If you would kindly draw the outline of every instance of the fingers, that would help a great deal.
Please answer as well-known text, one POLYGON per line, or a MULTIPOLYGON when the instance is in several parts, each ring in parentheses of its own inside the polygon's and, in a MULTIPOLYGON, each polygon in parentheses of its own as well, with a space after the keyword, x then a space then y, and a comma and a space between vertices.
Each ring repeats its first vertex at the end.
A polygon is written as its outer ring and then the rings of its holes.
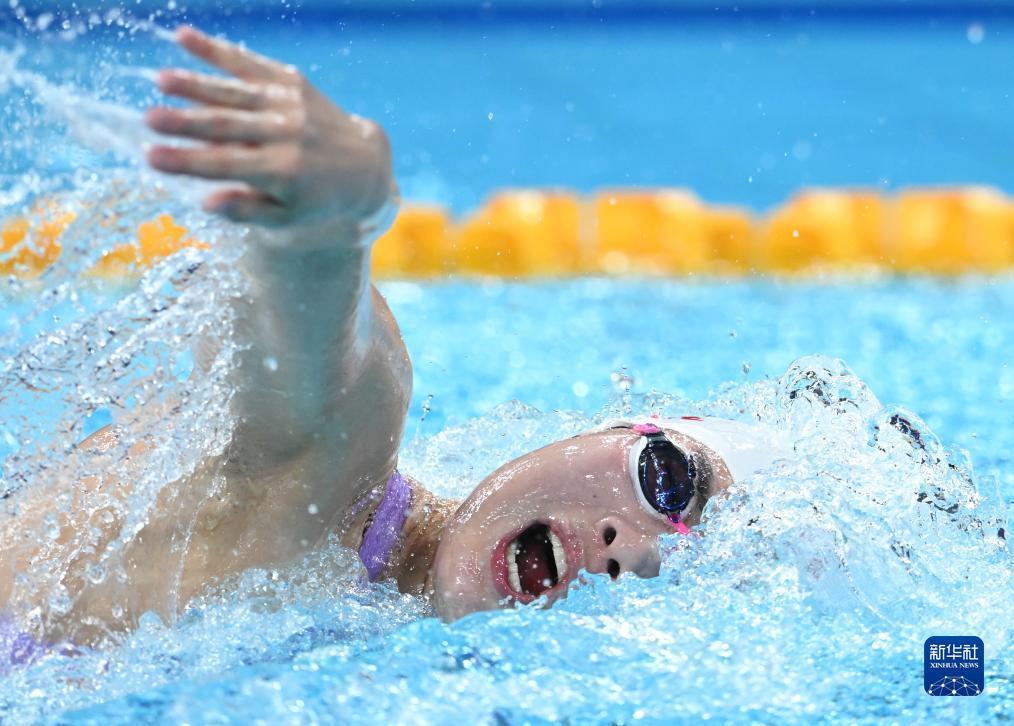
POLYGON ((181 27, 177 32, 177 38, 180 44, 193 55, 241 79, 282 82, 290 80, 296 75, 291 67, 260 55, 234 44, 208 36, 191 27, 181 27))
POLYGON ((239 79, 210 76, 177 69, 163 70, 158 77, 158 86, 164 93, 209 105, 222 106, 252 111, 265 109, 281 101, 290 100, 293 93, 290 88, 273 84, 263 84, 247 82, 239 79))
POLYGON ((297 134, 300 127, 296 120, 280 112, 254 112, 214 107, 183 108, 156 108, 148 111, 146 119, 150 127, 162 133, 215 142, 260 143, 293 139, 297 134))
POLYGON ((243 181, 255 186, 264 187, 293 174, 298 159, 292 148, 285 145, 246 146, 231 144, 182 148, 155 145, 148 153, 148 162, 155 168, 171 174, 182 174, 210 179, 243 181))
POLYGON ((239 223, 273 226, 284 224, 287 220, 288 213, 284 207, 268 195, 249 189, 227 189, 212 194, 205 201, 203 206, 206 212, 218 214, 239 223))
POLYGON ((176 31, 179 44, 193 55, 235 77, 223 78, 175 69, 162 71, 157 82, 163 92, 203 105, 191 108, 158 108, 148 111, 147 122, 154 130, 167 134, 210 142, 206 145, 181 148, 157 145, 148 151, 150 166, 167 173, 245 183, 250 187, 221 191, 207 198, 204 209, 238 222, 272 225, 285 224, 290 213, 284 202, 302 165, 300 134, 305 125, 303 117, 305 84, 295 69, 225 41, 214 38, 186 26, 176 31))

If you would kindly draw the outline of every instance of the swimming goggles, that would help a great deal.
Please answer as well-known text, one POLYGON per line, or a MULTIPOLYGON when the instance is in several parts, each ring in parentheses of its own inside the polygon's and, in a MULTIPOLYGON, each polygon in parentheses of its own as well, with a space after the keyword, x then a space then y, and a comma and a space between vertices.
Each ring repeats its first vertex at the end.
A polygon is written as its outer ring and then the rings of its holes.
POLYGON ((693 459, 668 439, 661 429, 653 424, 646 423, 618 427, 632 430, 642 435, 640 443, 632 447, 630 455, 631 471, 637 471, 638 493, 643 505, 665 517, 680 534, 689 534, 689 530, 682 521, 682 513, 689 505, 697 489, 698 471, 693 459))

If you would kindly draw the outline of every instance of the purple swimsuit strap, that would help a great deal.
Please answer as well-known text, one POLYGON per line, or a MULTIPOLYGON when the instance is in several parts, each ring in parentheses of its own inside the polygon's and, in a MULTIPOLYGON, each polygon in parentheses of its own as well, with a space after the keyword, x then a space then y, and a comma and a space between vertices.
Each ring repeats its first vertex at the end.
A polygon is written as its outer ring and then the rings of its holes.
POLYGON ((374 513, 372 521, 364 534, 359 550, 359 556, 365 567, 370 581, 376 581, 385 569, 401 535, 412 499, 412 488, 405 478, 396 469, 388 481, 384 496, 374 513))
POLYGON ((28 634, 20 631, 11 616, 0 612, 0 675, 6 675, 12 667, 30 665, 43 656, 47 650, 46 645, 28 634))

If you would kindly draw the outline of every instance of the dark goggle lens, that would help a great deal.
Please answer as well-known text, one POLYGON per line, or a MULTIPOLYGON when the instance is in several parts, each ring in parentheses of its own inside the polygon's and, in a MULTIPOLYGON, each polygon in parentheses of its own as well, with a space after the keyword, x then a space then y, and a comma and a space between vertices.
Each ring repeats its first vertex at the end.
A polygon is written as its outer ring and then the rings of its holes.
POLYGON ((656 510, 667 516, 677 515, 688 505, 694 494, 695 467, 692 461, 682 451, 660 434, 648 435, 648 441, 639 458, 638 468, 641 489, 646 499, 656 510))

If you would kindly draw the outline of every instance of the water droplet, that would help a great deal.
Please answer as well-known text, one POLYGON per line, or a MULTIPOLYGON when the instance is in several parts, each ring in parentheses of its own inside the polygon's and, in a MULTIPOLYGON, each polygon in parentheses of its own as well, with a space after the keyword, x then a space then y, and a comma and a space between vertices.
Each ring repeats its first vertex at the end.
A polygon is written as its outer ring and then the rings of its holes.
POLYGON ((52 613, 59 615, 66 614, 70 609, 73 602, 66 592, 61 590, 49 598, 48 601, 52 613))
POLYGON ((618 393, 628 393, 635 384, 635 380, 624 370, 615 371, 610 374, 610 378, 614 391, 618 393))
POLYGON ((52 540, 58 539, 60 535, 60 527, 58 517, 54 514, 48 514, 44 520, 44 530, 47 537, 52 540))
POLYGON ((314 515, 318 514, 319 510, 318 506, 314 503, 308 504, 307 510, 309 514, 314 515))
POLYGON ((727 643, 722 641, 716 640, 711 643, 707 648, 721 658, 727 658, 731 656, 732 652, 731 646, 727 643))
POLYGON ((92 564, 87 568, 86 573, 87 579, 94 584, 100 584, 106 579, 106 569, 99 564, 92 564))
POLYGON ((262 362, 265 368, 269 371, 274 372, 278 370, 279 364, 277 359, 273 357, 269 356, 264 358, 262 362))
POLYGON ((806 161, 812 155, 812 148, 810 143, 805 140, 800 140, 795 143, 792 150, 793 156, 799 161, 806 161))

